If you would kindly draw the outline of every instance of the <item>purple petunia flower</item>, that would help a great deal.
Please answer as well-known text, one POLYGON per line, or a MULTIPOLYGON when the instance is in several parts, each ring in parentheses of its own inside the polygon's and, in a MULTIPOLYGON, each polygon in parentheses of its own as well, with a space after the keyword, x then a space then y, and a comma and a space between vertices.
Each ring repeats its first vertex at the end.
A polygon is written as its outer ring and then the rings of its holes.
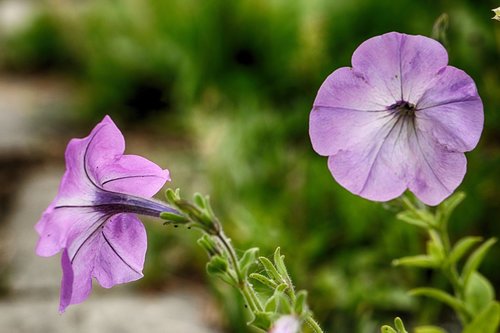
POLYGON ((353 193, 374 201, 385 201, 399 197, 407 188, 426 204, 436 205, 452 193, 461 182, 466 172, 466 159, 463 153, 473 149, 478 142, 483 126, 483 106, 473 80, 463 71, 448 65, 448 56, 443 46, 430 38, 392 32, 366 40, 355 51, 352 57, 352 68, 344 67, 335 71, 328 77, 319 90, 310 117, 310 136, 314 150, 320 155, 329 156, 328 165, 333 177, 343 186, 353 193))
POLYGON ((62 313, 68 305, 82 302, 89 296, 92 286, 92 277, 95 277, 102 287, 109 288, 116 284, 137 280, 141 278, 147 244, 145 229, 135 214, 149 215, 158 217, 162 211, 176 212, 173 209, 160 202, 145 198, 153 196, 169 179, 169 172, 142 157, 133 155, 123 155, 125 145, 123 136, 110 117, 106 116, 93 130, 88 137, 81 139, 74 139, 69 142, 65 153, 66 171, 62 179, 57 196, 42 215, 35 228, 40 237, 35 252, 41 256, 52 256, 62 250, 62 266, 63 274, 59 309, 62 313))

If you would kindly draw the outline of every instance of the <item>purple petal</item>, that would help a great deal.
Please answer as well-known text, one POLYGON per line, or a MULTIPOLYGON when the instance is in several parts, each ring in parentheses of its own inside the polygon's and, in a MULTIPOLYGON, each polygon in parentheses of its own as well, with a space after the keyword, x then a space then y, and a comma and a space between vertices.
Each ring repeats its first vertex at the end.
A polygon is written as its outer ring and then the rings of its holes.
POLYGON ((133 281, 141 278, 147 244, 146 234, 143 224, 132 214, 121 214, 111 217, 102 214, 99 218, 94 218, 91 223, 84 221, 74 224, 68 235, 68 249, 63 252, 62 262, 63 266, 63 280, 61 288, 61 301, 60 308, 62 312, 68 305, 80 303, 86 299, 90 293, 92 276, 96 278, 102 287, 109 288, 117 284, 133 281))
POLYGON ((329 157, 328 164, 330 170, 335 179, 343 186, 353 193, 374 201, 386 201, 397 197, 403 193, 407 186, 407 162, 408 156, 411 152, 408 146, 407 140, 409 128, 401 118, 388 116, 383 124, 377 124, 377 130, 368 132, 354 131, 353 134, 358 136, 356 143, 329 157))
POLYGON ((429 82, 433 80, 439 71, 443 69, 448 64, 448 55, 445 48, 438 42, 430 38, 422 36, 418 36, 404 35, 400 48, 400 53, 402 92, 402 99, 410 103, 415 104, 427 89, 429 82))
POLYGON ((364 74, 354 69, 346 67, 342 67, 330 74, 320 88, 314 103, 314 107, 327 107, 367 111, 382 110, 386 110, 387 105, 392 105, 395 101, 383 88, 379 89, 376 85, 372 85, 368 80, 364 74))
POLYGON ((299 332, 300 326, 300 325, 299 321, 296 316, 291 315, 287 315, 280 317, 275 323, 269 333, 295 333, 299 332))
MULTIPOLYGON (((352 58, 352 66, 355 71, 361 73, 369 85, 378 89, 381 93, 381 97, 388 101, 385 105, 390 105, 397 101, 402 100, 401 83, 401 65, 400 67, 401 46, 407 38, 407 36, 399 33, 392 32, 379 36, 371 38, 362 43, 354 52, 352 58)), ((358 99, 366 99, 361 94, 358 99)))
POLYGON ((103 287, 109 288, 117 284, 124 283, 140 279, 143 275, 142 273, 147 245, 147 241, 145 229, 142 223, 133 214, 121 214, 112 218, 105 226, 101 234, 102 240, 102 246, 99 253, 95 259, 93 275, 103 287))
POLYGON ((380 127, 384 125, 390 116, 390 112, 386 111, 361 111, 336 107, 321 107, 315 106, 310 115, 310 124, 309 133, 314 150, 321 155, 327 156, 336 154, 340 150, 345 150, 361 142, 365 142, 371 140, 378 132, 380 127))
POLYGON ((451 149, 463 152, 472 150, 478 143, 482 130, 484 121, 483 106, 474 83, 472 79, 464 72, 449 65, 442 71, 436 77, 429 86, 428 89, 417 104, 417 116, 419 129, 433 136, 437 141, 451 149))
POLYGON ((466 159, 463 153, 459 152, 450 151, 447 147, 436 142, 425 133, 416 130, 413 137, 409 142, 409 147, 413 154, 409 157, 412 159, 411 168, 411 177, 408 185, 409 189, 424 203, 430 205, 436 205, 440 203, 454 191, 462 181, 466 171, 466 159))
POLYGON ((146 197, 151 197, 162 188, 166 181, 170 180, 169 174, 168 170, 163 170, 156 164, 142 157, 134 155, 123 155, 103 165, 98 171, 97 175, 100 184, 105 189, 117 192, 146 197))
POLYGON ((51 256, 57 253, 63 248, 67 246, 68 233, 74 228, 75 224, 82 226, 82 228, 87 228, 97 220, 99 219, 100 214, 94 211, 89 207, 67 207, 57 206, 55 207, 51 205, 43 214, 41 220, 37 223, 36 228, 40 237, 36 246, 36 254, 42 256, 51 256))

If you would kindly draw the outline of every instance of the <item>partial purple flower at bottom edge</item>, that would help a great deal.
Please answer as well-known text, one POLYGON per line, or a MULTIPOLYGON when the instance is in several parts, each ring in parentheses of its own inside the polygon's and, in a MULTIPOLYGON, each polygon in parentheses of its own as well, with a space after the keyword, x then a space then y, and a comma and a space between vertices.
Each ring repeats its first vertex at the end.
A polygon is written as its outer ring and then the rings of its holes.
POLYGON ((461 182, 466 172, 466 159, 463 153, 473 149, 477 144, 483 128, 483 106, 473 80, 463 71, 448 65, 448 55, 443 46, 430 38, 392 32, 366 40, 354 52, 352 58, 352 68, 343 67, 333 72, 325 81, 319 90, 311 112, 309 133, 314 150, 321 155, 329 157, 328 166, 334 178, 344 187, 353 193, 374 201, 386 201, 396 198, 408 189, 426 204, 437 205, 454 191, 461 182))
POLYGON ((172 208, 150 198, 170 179, 168 170, 163 170, 151 161, 135 155, 124 155, 125 144, 123 136, 110 117, 106 116, 93 130, 89 136, 82 139, 72 139, 68 144, 65 155, 66 171, 62 179, 57 196, 45 211, 35 227, 40 237, 35 252, 41 256, 51 256, 62 251, 61 260, 63 275, 62 279, 59 311, 63 312, 68 305, 83 302, 90 294, 93 276, 105 289, 118 284, 141 279, 147 245, 145 229, 135 214, 156 216, 165 211, 176 212, 172 208))
POLYGON ((300 328, 300 323, 297 317, 292 315, 284 315, 279 318, 274 324, 269 333, 298 333, 300 328))

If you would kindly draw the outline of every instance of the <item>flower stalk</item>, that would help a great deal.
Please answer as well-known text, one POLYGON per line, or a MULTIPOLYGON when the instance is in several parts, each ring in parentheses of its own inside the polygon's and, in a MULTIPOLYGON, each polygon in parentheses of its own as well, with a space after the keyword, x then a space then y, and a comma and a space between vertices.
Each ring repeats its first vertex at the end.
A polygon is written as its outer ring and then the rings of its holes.
POLYGON ((248 249, 240 258, 236 252, 231 241, 225 234, 221 224, 211 208, 208 198, 196 194, 192 203, 180 198, 179 190, 175 191, 169 189, 166 194, 167 202, 178 210, 178 214, 169 212, 161 214, 161 218, 165 220, 165 224, 177 224, 181 222, 186 225, 199 229, 204 235, 197 241, 206 251, 210 259, 207 265, 207 270, 209 274, 217 276, 227 283, 239 290, 252 315, 252 319, 249 324, 264 331, 270 330, 277 321, 284 316, 292 316, 298 319, 300 324, 315 333, 323 333, 321 327, 314 319, 306 301, 307 292, 303 291, 296 292, 284 263, 283 258, 278 247, 274 255, 274 263, 265 257, 257 258, 258 248, 248 249), (250 281, 253 279, 268 287, 271 291, 271 296, 266 297, 257 293, 250 281), (251 269, 259 261, 267 274, 252 273, 251 269))
POLYGON ((423 229, 429 237, 426 254, 406 257, 394 260, 393 264, 431 269, 440 271, 450 284, 453 290, 453 295, 438 289, 427 287, 416 288, 410 291, 411 295, 431 297, 449 306, 454 310, 464 329, 463 332, 482 332, 495 333, 498 328, 500 313, 500 305, 494 298, 494 291, 490 282, 477 271, 486 253, 496 241, 495 237, 477 246, 483 240, 479 237, 464 237, 453 244, 450 240, 448 229, 448 221, 452 212, 466 196, 462 193, 456 193, 433 210, 418 201, 405 196, 400 199, 405 210, 397 215, 400 220, 423 229), (485 321, 492 323, 489 327, 478 329, 479 325, 485 321), (472 252, 474 246, 478 247, 472 252))

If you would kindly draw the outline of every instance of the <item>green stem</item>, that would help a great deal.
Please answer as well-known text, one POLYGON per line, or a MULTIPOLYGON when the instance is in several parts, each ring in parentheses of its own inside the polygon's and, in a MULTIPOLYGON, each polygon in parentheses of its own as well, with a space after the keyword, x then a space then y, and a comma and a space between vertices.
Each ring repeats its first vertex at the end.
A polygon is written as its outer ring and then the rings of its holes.
POLYGON ((241 292, 245 300, 249 307, 252 312, 263 311, 263 308, 252 286, 248 282, 246 278, 242 275, 236 253, 229 239, 225 235, 221 229, 216 235, 217 238, 220 242, 228 254, 230 259, 237 278, 237 287, 241 292))
POLYGON ((309 315, 305 320, 305 324, 306 324, 312 329, 314 333, 324 333, 324 332, 319 325, 313 318, 312 315, 309 315))

